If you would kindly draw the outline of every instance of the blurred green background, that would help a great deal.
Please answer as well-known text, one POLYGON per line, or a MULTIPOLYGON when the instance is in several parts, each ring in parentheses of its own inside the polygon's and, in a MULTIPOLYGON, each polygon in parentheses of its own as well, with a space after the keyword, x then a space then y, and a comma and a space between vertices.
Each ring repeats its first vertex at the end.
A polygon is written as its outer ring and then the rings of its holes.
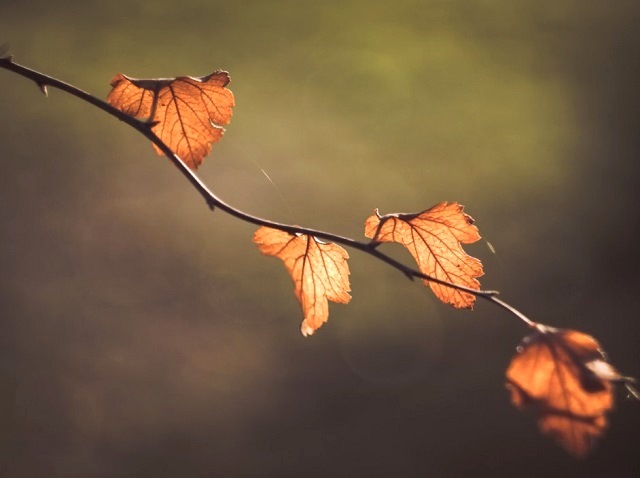
MULTIPOLYGON (((586 462, 576 462, 538 432, 533 417, 513 410, 504 387, 504 372, 526 328, 490 303, 479 302, 474 312, 456 311, 438 303, 429 290, 354 250, 351 254, 353 300, 349 306, 332 305, 330 321, 309 340, 299 335, 300 310, 282 263, 260 255, 251 240, 254 227, 209 210, 187 182, 139 134, 95 108, 54 89, 47 100, 30 81, 0 69, 0 475, 8 477, 201 477, 370 476, 639 476, 640 407, 620 394, 607 436, 586 462)), ((466 249, 485 263, 484 287, 500 289, 505 299, 539 321, 596 335, 621 371, 640 377, 639 211, 640 3, 563 1, 251 1, 65 2, 1 0, 0 43, 10 42, 15 60, 106 98, 110 80, 118 71, 136 77, 203 75, 221 67, 230 71, 237 104, 231 125, 198 173, 224 200, 251 213, 360 238, 364 220, 376 206, 384 213, 421 210, 443 200, 459 201, 476 220, 484 240, 466 249)), ((386 249, 411 263, 407 254, 391 246, 386 249)))

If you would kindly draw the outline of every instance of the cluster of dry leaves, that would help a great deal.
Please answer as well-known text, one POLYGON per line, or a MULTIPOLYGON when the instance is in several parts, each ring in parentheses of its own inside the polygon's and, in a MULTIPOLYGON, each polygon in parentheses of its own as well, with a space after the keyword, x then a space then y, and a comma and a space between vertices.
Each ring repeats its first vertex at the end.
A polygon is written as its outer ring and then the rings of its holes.
MULTIPOLYGON (((607 414, 614 406, 613 384, 630 380, 622 376, 607 362, 595 338, 577 331, 556 329, 535 323, 533 333, 524 339, 507 370, 507 383, 513 403, 517 408, 534 410, 541 430, 555 438, 562 447, 576 457, 584 457, 592 449, 596 439, 602 435, 607 425, 607 414)), ((226 72, 216 71, 210 75, 199 78, 187 77, 148 80, 130 78, 120 73, 111 81, 112 89, 107 99, 111 105, 132 116, 148 123, 154 133, 192 169, 196 169, 224 132, 223 126, 230 122, 234 100, 232 92, 226 88, 230 78, 226 72)), ((410 252, 423 275, 476 290, 481 287, 477 278, 483 275, 482 262, 464 252, 462 245, 479 241, 480 236, 472 218, 463 212, 463 205, 443 202, 419 213, 380 215, 377 211, 365 221, 364 233, 372 247, 389 242, 401 244, 410 252)), ((262 227, 254 233, 253 241, 262 253, 282 260, 294 283, 294 292, 302 308, 302 335, 312 335, 329 317, 329 301, 347 304, 350 300, 348 253, 338 244, 324 242, 309 234, 293 234, 269 227, 262 227)), ((476 298, 473 294, 425 279, 425 283, 442 302, 457 308, 472 308, 476 298)))

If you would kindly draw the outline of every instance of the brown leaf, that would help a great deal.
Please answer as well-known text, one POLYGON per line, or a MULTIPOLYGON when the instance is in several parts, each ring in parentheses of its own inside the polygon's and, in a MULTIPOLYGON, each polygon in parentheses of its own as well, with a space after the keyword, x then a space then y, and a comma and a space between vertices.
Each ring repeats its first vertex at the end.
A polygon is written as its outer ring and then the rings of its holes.
MULTIPOLYGON (((380 216, 377 211, 365 221, 365 236, 371 238, 376 242, 395 242, 404 245, 415 259, 421 272, 435 278, 474 289, 479 289, 480 285, 476 278, 483 275, 482 264, 479 259, 467 255, 461 247, 461 243, 472 243, 479 240, 480 236, 472 218, 463 212, 463 206, 456 203, 441 202, 435 206, 420 213, 408 214, 392 214, 380 216)), ((457 308, 472 308, 475 301, 475 296, 440 284, 424 280, 440 300, 457 308)))
POLYGON ((282 259, 294 282, 295 294, 301 305, 304 319, 301 325, 301 331, 304 336, 310 335, 329 319, 328 300, 339 303, 347 303, 351 300, 349 279, 348 254, 343 248, 336 244, 322 242, 312 236, 301 234, 294 235, 276 229, 261 227, 254 235, 253 240, 263 254, 277 257, 282 259))
MULTIPOLYGON (((200 78, 186 77, 159 79, 134 79, 121 74, 116 75, 111 81, 112 89, 106 100, 113 106, 133 117, 158 122, 152 128, 153 132, 177 155, 192 169, 196 169, 211 150, 212 144, 220 140, 224 132, 223 126, 230 122, 234 100, 233 93, 225 86, 231 81, 227 72, 218 70, 211 74, 200 78)), ((163 153, 154 145, 159 155, 163 153)))
POLYGON ((624 380, 614 368, 606 362, 597 342, 593 337, 577 331, 557 329, 537 324, 535 333, 525 338, 518 348, 518 353, 512 360, 506 374, 513 404, 520 409, 530 408, 535 411, 541 431, 552 436, 566 451, 578 458, 585 457, 592 449, 596 441, 603 433, 607 425, 606 413, 614 406, 611 381, 624 380))

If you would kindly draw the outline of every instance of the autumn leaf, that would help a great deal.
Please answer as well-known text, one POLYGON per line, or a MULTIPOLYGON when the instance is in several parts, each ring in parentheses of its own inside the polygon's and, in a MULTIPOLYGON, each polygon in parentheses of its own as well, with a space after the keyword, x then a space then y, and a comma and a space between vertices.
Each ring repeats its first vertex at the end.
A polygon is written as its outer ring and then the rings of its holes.
POLYGON ((536 332, 524 339, 506 373, 508 387, 511 391, 512 403, 519 409, 534 409, 541 431, 553 437, 561 447, 574 456, 580 458, 585 457, 592 449, 596 441, 603 433, 607 425, 606 413, 612 409, 614 404, 611 382, 626 380, 606 361, 598 343, 593 337, 574 330, 563 330, 537 324, 536 332))
MULTIPOLYGON (((157 123, 152 126, 153 132, 177 155, 192 169, 196 169, 211 150, 212 144, 220 140, 224 132, 223 126, 230 122, 234 100, 233 93, 225 86, 231 81, 227 72, 218 70, 211 74, 200 78, 188 77, 153 79, 137 79, 118 74, 111 81, 112 89, 107 99, 110 104, 131 116, 157 123)), ((164 153, 154 144, 159 155, 164 153)))
POLYGON ((343 248, 336 244, 323 242, 310 235, 302 234, 292 234, 272 228, 262 227, 254 234, 253 240, 263 254, 276 257, 282 259, 294 282, 295 294, 302 307, 304 319, 301 325, 301 331, 304 336, 310 335, 329 319, 328 300, 339 303, 347 303, 351 300, 349 279, 348 254, 343 248))
MULTIPOLYGON (((479 240, 480 236, 472 218, 463 212, 463 206, 456 203, 441 202, 435 206, 420 213, 408 214, 397 213, 380 216, 378 210, 365 221, 365 236, 376 242, 395 242, 401 244, 407 248, 416 261, 422 273, 437 279, 479 290, 480 285, 476 278, 483 275, 483 268, 480 260, 466 254, 462 248, 460 243, 472 243, 479 240)), ((457 308, 472 308, 475 301, 475 296, 431 281, 423 280, 429 286, 440 300, 457 308)))

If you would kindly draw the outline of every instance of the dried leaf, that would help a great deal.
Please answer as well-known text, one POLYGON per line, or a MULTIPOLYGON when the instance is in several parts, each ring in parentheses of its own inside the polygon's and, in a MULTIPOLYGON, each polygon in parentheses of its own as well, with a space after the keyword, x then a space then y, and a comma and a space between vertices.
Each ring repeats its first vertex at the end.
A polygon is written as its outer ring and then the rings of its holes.
MULTIPOLYGON (((478 259, 467 255, 461 247, 461 243, 472 243, 479 240, 480 236, 472 218, 463 212, 463 206, 456 203, 443 202, 423 212, 411 214, 392 214, 380 216, 377 211, 365 221, 365 236, 371 238, 376 242, 395 242, 404 245, 415 259, 421 272, 435 278, 474 289, 479 289, 480 285, 476 278, 483 275, 482 262, 478 259)), ((475 296, 437 283, 425 280, 439 299, 457 308, 472 308, 475 301, 475 296)))
MULTIPOLYGON (((225 86, 231 81, 227 72, 218 70, 211 74, 200 78, 186 77, 155 79, 137 79, 118 74, 111 81, 112 89, 107 99, 110 104, 127 114, 136 118, 157 122, 152 128, 153 132, 177 155, 192 169, 197 169, 203 159, 211 150, 212 144, 220 140, 224 132, 223 126, 230 122, 234 100, 233 93, 225 86)), ((163 153, 154 145, 159 155, 163 153)))
POLYGON ((530 408, 535 411, 541 431, 551 436, 568 452, 578 458, 585 457, 592 449, 596 441, 603 433, 607 425, 606 413, 613 408, 614 403, 611 382, 625 379, 606 361, 597 341, 592 337, 577 331, 557 329, 537 324, 536 332, 525 338, 518 348, 518 353, 512 360, 506 374, 513 404, 520 409, 530 408))
POLYGON ((301 331, 304 336, 310 335, 329 319, 328 300, 339 303, 347 303, 351 300, 349 279, 348 254, 343 248, 336 244, 323 242, 312 236, 301 234, 294 235, 280 230, 265 227, 261 227, 254 235, 253 240, 263 254, 277 257, 282 259, 294 282, 295 294, 302 307, 304 319, 301 325, 301 331))

